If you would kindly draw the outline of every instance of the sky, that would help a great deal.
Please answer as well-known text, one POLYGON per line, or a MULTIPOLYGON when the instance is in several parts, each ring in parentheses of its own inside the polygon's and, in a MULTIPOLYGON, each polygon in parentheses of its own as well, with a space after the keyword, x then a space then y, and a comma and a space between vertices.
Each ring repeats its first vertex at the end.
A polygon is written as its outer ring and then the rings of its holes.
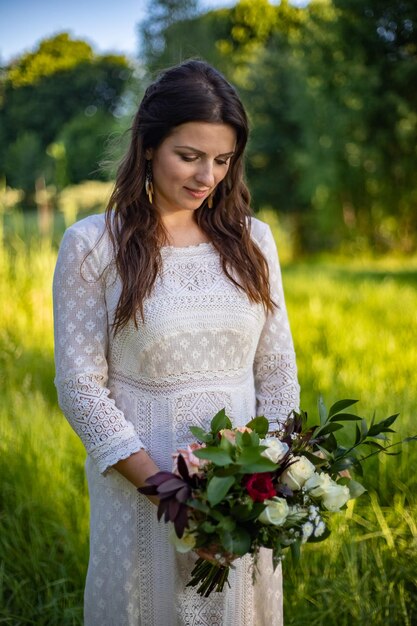
MULTIPOLYGON (((137 54, 138 46, 137 25, 146 15, 147 0, 0 0, 0 60, 6 64, 15 57, 27 51, 33 50, 41 40, 63 31, 70 32, 73 37, 80 38, 88 41, 97 53, 112 52, 119 52, 133 57, 137 54)), ((204 8, 212 8, 234 5, 232 0, 201 0, 200 4, 204 8)))

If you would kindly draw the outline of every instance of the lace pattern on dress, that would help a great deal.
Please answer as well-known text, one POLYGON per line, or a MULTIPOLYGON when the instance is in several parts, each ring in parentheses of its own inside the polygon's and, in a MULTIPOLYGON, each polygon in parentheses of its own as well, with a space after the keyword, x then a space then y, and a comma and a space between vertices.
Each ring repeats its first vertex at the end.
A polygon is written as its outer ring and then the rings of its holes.
POLYGON ((284 422, 292 410, 297 410, 299 401, 299 386, 297 380, 297 373, 295 361, 293 352, 288 354, 263 354, 256 359, 255 366, 255 383, 257 390, 257 415, 266 415, 270 421, 271 430, 279 427, 279 423, 284 422))
POLYGON ((144 447, 133 427, 124 417, 122 412, 115 405, 115 401, 109 398, 110 390, 104 387, 104 376, 99 374, 80 374, 79 376, 62 382, 59 386, 59 393, 60 405, 68 420, 83 442, 87 450, 97 463, 101 473, 119 460, 125 458, 144 447))

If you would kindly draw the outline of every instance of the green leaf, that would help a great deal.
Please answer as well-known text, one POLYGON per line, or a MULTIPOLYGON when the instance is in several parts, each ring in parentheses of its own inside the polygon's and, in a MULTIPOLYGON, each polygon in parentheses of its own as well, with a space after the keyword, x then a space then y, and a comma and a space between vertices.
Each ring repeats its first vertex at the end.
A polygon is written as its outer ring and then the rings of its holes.
POLYGON ((382 451, 385 450, 385 447, 378 443, 374 441, 370 440, 371 441, 365 441, 364 440, 363 445, 367 445, 371 447, 375 448, 382 451))
POLYGON ((323 436, 332 432, 334 432, 343 428, 343 425, 335 422, 333 423, 327 423, 316 431, 315 436, 323 436))
POLYGON ((316 444, 316 449, 322 453, 326 459, 328 459, 332 458, 333 454, 326 449, 321 446, 322 445, 316 444))
POLYGON ((266 507, 263 503, 253 503, 252 507, 244 504, 233 506, 231 513, 238 521, 246 522, 257 518, 266 507))
POLYGON ((241 464, 256 462, 256 461, 264 459, 261 454, 266 448, 266 446, 258 446, 254 447, 248 447, 242 448, 240 452, 237 455, 236 459, 236 463, 241 464))
POLYGON ((355 458, 351 457, 344 457, 337 460, 332 464, 330 468, 332 473, 338 473, 343 470, 348 469, 355 465, 356 461, 357 462, 355 458))
POLYGON ((367 423, 365 419, 363 419, 362 418, 360 427, 361 429, 361 436, 362 438, 366 438, 368 435, 368 428, 367 423))
POLYGON ((332 452, 336 450, 338 446, 338 443, 333 433, 329 433, 324 442, 322 442, 321 446, 317 444, 316 445, 318 449, 322 449, 323 450, 332 452))
POLYGON ((229 476, 223 477, 213 476, 208 484, 207 491, 207 498, 211 506, 214 506, 220 502, 225 496, 235 481, 234 476, 229 476))
POLYGON ((219 524, 218 529, 231 532, 235 530, 236 526, 236 520, 230 517, 224 517, 219 524))
POLYGON ((249 533, 243 528, 238 527, 231 533, 227 531, 221 534, 222 543, 225 549, 230 552, 237 555, 242 556, 247 553, 250 549, 251 543, 251 538, 249 533))
POLYGON ((232 428, 232 424, 225 412, 225 409, 223 408, 215 415, 211 421, 211 433, 216 434, 221 430, 226 428, 228 429, 232 428))
POLYGON ((268 432, 269 428, 269 423, 267 419, 263 416, 258 416, 251 420, 246 426, 256 432, 260 436, 258 437, 264 438, 268 432))
MULTIPOLYGON (((301 454, 306 457, 309 461, 313 463, 314 465, 319 466, 326 464, 327 462, 326 457, 325 459, 321 458, 314 454, 307 451, 303 451, 301 454)), ((327 451, 326 450, 326 455, 328 455, 327 451)))
POLYGON ((190 430, 197 440, 207 443, 212 441, 213 437, 211 433, 207 433, 201 428, 196 426, 192 426, 189 430, 190 430))
POLYGON ((322 426, 326 423, 327 419, 327 410, 323 400, 322 396, 320 396, 318 402, 318 408, 320 419, 320 425, 322 426))
POLYGON ((241 472, 245 473, 260 472, 270 472, 277 469, 277 465, 268 459, 262 456, 261 453, 265 448, 265 446, 256 446, 258 447, 243 448, 240 454, 236 459, 236 464, 242 465, 241 472))
POLYGON ((211 534, 217 531, 217 526, 214 526, 211 522, 207 521, 204 521, 199 528, 200 529, 204 532, 210 534, 211 534))
POLYGON ((193 451, 194 455, 201 459, 206 459, 212 462, 216 465, 222 466, 227 465, 232 463, 233 461, 229 453, 226 451, 216 447, 206 447, 193 451))
POLYGON ((358 460, 356 460, 353 465, 353 469, 359 476, 363 477, 363 470, 361 462, 358 460))
POLYGON ((257 473, 270 472, 276 470, 277 465, 265 458, 258 461, 252 463, 248 463, 241 466, 241 473, 248 474, 253 473, 257 473))
POLYGON ((204 513, 209 513, 210 509, 206 503, 194 498, 187 501, 187 505, 191 507, 193 509, 200 511, 204 513))
POLYGON ((355 421, 357 421, 361 420, 361 417, 353 414, 347 413, 340 413, 331 417, 330 422, 355 421))
POLYGON ((242 469, 240 465, 236 464, 231 464, 233 465, 228 465, 225 467, 221 467, 219 466, 214 469, 214 474, 217 476, 231 476, 242 472, 242 469))
POLYGON ((355 433, 356 433, 354 445, 358 445, 361 440, 361 431, 358 425, 356 425, 356 429, 355 433))
POLYGON ((360 483, 352 479, 347 484, 350 494, 350 498, 353 499, 358 497, 363 494, 366 490, 366 488, 360 483))
POLYGON ((347 399, 343 399, 333 404, 329 411, 328 417, 331 418, 331 417, 358 402, 358 400, 347 399))
POLYGON ((224 515, 219 511, 212 507, 209 513, 210 517, 220 522, 224 519, 224 515))
POLYGON ((383 432, 396 432, 389 428, 395 421, 400 414, 395 414, 371 426, 368 433, 368 436, 371 437, 383 432))
POLYGON ((246 432, 241 433, 241 445, 245 447, 249 447, 253 446, 254 443, 250 433, 245 431, 246 432))

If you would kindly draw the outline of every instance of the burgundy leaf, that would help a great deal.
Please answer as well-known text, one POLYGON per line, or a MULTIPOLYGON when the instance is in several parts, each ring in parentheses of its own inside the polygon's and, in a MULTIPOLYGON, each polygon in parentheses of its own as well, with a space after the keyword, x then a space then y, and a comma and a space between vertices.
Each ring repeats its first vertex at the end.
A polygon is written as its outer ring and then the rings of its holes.
POLYGON ((168 504, 166 500, 160 500, 158 506, 157 515, 158 521, 159 521, 167 508, 168 504))
POLYGON ((183 480, 177 477, 166 481, 158 487, 158 493, 162 495, 162 494, 166 494, 170 492, 174 492, 186 485, 183 480))
POLYGON ((191 494, 191 488, 186 483, 182 488, 177 491, 176 498, 179 502, 184 503, 190 498, 191 494))
POLYGON ((146 481, 149 484, 158 486, 168 480, 171 479, 176 476, 176 475, 170 472, 162 471, 159 472, 149 477, 146 481))
POLYGON ((182 478, 187 481, 190 479, 189 472, 185 461, 181 453, 180 455, 179 453, 177 463, 178 471, 182 478))
POLYGON ((137 490, 141 493, 145 495, 157 495, 158 491, 157 492, 157 487, 152 485, 148 485, 148 486, 139 487, 137 490))
POLYGON ((171 521, 175 520, 175 519, 178 514, 179 510, 181 506, 180 502, 179 502, 175 499, 171 499, 168 504, 169 516, 169 517, 171 521))
POLYGON ((183 536, 185 528, 188 526, 188 511, 187 506, 181 505, 178 513, 174 521, 175 531, 178 537, 180 538, 183 536))

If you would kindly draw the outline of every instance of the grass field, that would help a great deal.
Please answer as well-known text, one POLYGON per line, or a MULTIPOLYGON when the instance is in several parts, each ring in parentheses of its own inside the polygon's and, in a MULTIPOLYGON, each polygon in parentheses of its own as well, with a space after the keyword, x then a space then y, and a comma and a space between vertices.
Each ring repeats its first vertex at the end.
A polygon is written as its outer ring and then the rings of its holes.
MULTIPOLYGON (((64 626, 82 624, 82 592, 88 553, 88 501, 83 467, 85 455, 82 446, 57 408, 54 386, 51 286, 56 249, 50 242, 31 237, 31 230, 16 222, 7 229, 7 244, 0 249, 0 294, 3 312, 0 324, 1 401, 0 412, 0 623, 9 625, 64 626)), ((357 411, 370 417, 375 410, 378 419, 401 412, 396 428, 401 436, 417 433, 417 353, 416 336, 417 314, 417 264, 414 260, 342 261, 330 258, 290 264, 283 269, 286 297, 297 353, 303 408, 314 414, 319 392, 328 404, 345 396, 361 399, 357 411)), ((400 455, 369 462, 366 477, 367 494, 348 508, 347 515, 336 516, 332 537, 324 543, 306 547, 300 567, 294 568, 289 558, 284 564, 286 626, 396 626, 417 624, 417 463, 417 445, 409 444, 400 455)))

